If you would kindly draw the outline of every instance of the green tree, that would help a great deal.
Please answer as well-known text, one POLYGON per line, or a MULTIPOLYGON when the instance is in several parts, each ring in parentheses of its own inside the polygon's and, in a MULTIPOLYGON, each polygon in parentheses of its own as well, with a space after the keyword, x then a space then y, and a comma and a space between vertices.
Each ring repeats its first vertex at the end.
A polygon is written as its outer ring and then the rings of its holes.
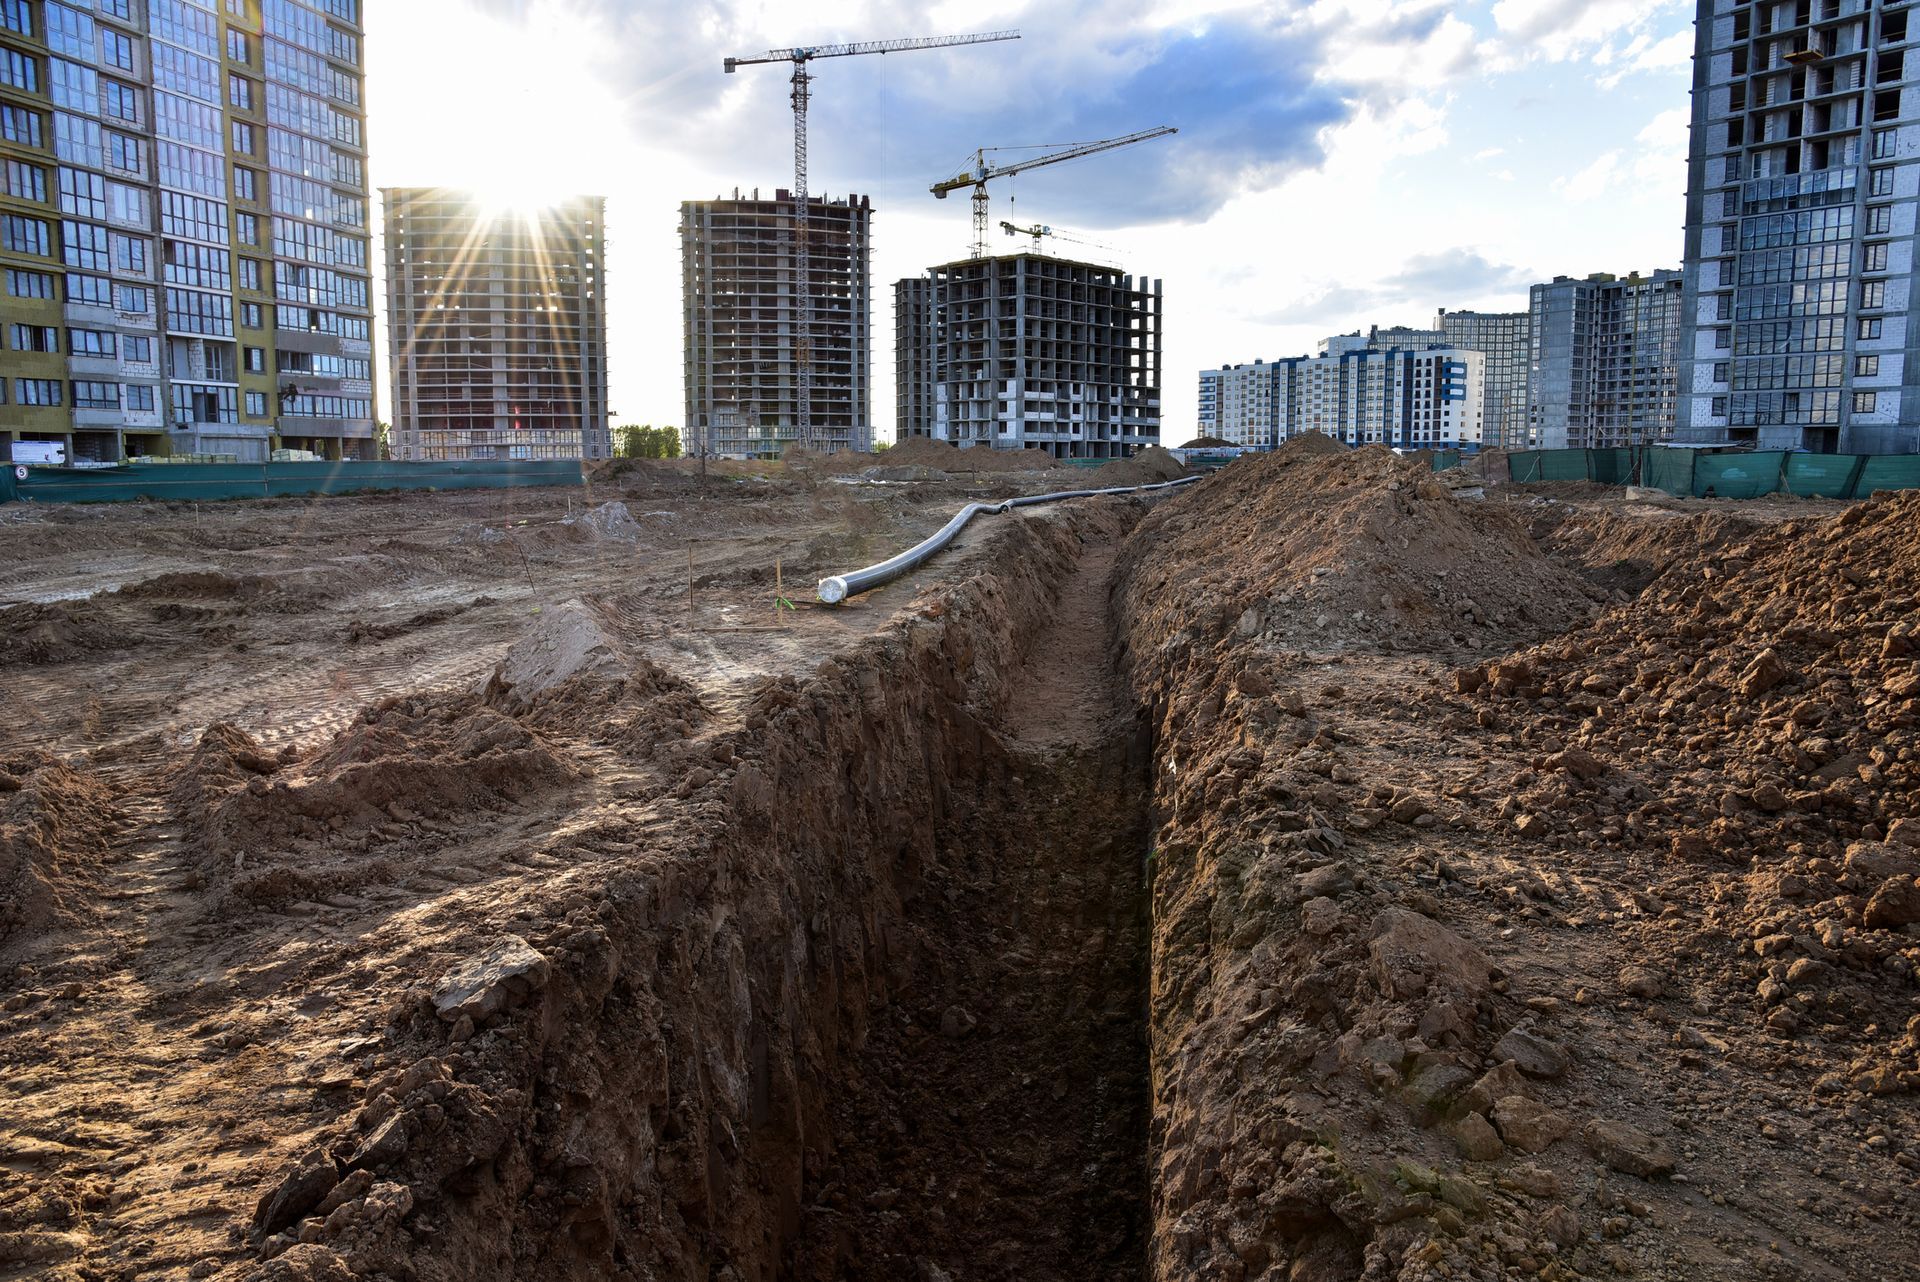
POLYGON ((617 429, 617 455, 626 458, 666 459, 681 457, 683 452, 679 429, 671 426, 657 428, 650 425, 628 425, 617 429))

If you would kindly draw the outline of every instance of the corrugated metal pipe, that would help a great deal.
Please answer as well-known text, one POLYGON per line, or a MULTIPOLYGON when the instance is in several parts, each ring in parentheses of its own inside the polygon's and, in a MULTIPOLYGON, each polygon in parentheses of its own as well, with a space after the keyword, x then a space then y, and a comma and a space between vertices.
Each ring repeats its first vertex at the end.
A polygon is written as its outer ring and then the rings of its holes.
POLYGON ((950 543, 974 516, 984 513, 1001 513, 1013 508, 1093 496, 1163 490, 1191 483, 1202 478, 1195 476, 1143 486, 1075 490, 1019 497, 993 504, 971 503, 955 515, 942 529, 919 544, 880 563, 821 580, 817 588, 819 600, 827 604, 836 604, 881 585, 917 567, 950 543))

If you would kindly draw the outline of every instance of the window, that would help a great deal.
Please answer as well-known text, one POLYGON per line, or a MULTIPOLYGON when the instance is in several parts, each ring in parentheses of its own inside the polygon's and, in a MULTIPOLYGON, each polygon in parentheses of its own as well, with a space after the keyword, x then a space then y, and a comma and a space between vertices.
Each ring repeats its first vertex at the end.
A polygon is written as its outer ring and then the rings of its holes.
POLYGON ((1877 393, 1869 391, 1856 391, 1853 395, 1852 407, 1855 414, 1871 414, 1875 412, 1877 400, 1877 393))
POLYGON ((135 137, 109 131, 107 135, 107 163, 109 167, 132 175, 143 175, 146 171, 141 140, 135 137))
POLYGON ((139 226, 143 228, 151 228, 151 213, 148 195, 145 189, 111 182, 107 184, 108 217, 110 221, 139 226))
POLYGON ((1855 368, 1854 372, 1856 377, 1875 377, 1879 375, 1880 356, 1876 355, 1856 355, 1855 360, 1855 368))
POLYGON ((13 350, 21 352, 54 353, 59 352, 57 328, 52 327, 22 324, 14 324, 11 328, 11 343, 13 350))
POLYGON ((265 393, 257 391, 247 391, 245 395, 246 415, 251 418, 263 418, 267 417, 266 397, 265 393))
POLYGON ((229 86, 228 101, 232 107, 243 110, 253 110, 255 99, 252 81, 247 77, 230 73, 228 79, 229 86))
POLYGON ((258 172, 244 166, 235 166, 233 172, 233 191, 234 199, 253 203, 258 201, 258 172))
POLYGON ((148 272, 149 252, 149 241, 144 237, 137 237, 115 234, 112 238, 114 266, 114 271, 118 273, 146 276, 148 272))
POLYGON ((263 318, 262 305, 258 303, 248 302, 240 304, 241 324, 247 328, 258 329, 263 328, 263 318))
POLYGON ((148 385, 126 385, 124 389, 124 407, 128 412, 139 411, 153 412, 156 408, 155 388, 148 385))
POLYGON ((45 203, 47 199, 46 171, 39 166, 20 161, 8 160, 3 168, 4 179, 0 189, 4 194, 35 203, 45 203))
POLYGON ((120 409, 119 385, 115 382, 76 380, 72 384, 72 404, 75 409, 120 409))
POLYGON ((22 107, 0 104, 0 139, 36 148, 43 147, 43 118, 40 113, 22 107))
POLYGON ((98 72, 92 67, 57 58, 49 60, 49 95, 56 106, 71 108, 87 115, 97 114, 100 95, 98 72))
POLYGON ((66 266, 92 271, 104 272, 109 270, 110 252, 108 231, 103 227, 67 220, 62 221, 63 255, 66 266))
POLYGON ((169 288, 165 291, 168 327, 177 333, 188 333, 231 338, 233 333, 232 304, 230 297, 185 289, 169 288))
POLYGON ((47 24, 46 39, 48 46, 56 52, 84 58, 92 58, 95 44, 95 24, 91 15, 50 0, 45 6, 45 15, 47 24))
POLYGON ((251 62, 247 33, 237 29, 229 28, 227 35, 227 56, 230 61, 245 64, 251 62))
POLYGON ((115 119, 137 123, 141 119, 138 90, 132 86, 108 79, 103 82, 101 98, 105 115, 115 119))
POLYGON ((1728 350, 1731 346, 1731 327, 1720 327, 1715 329, 1715 346, 1717 350, 1728 350))
POLYGON ((236 235, 241 243, 257 247, 260 243, 259 221, 257 215, 237 211, 234 217, 236 235))
POLYGON ((260 373, 265 372, 264 349, 257 347, 248 346, 243 349, 244 355, 244 369, 249 372, 260 373))
POLYGON ((60 406, 63 402, 63 386, 60 380, 16 378, 16 403, 25 406, 60 406))
POLYGON ((105 180, 98 175, 61 166, 59 172, 60 205, 62 212, 88 218, 105 219, 107 209, 105 180))
POLYGON ((116 357, 117 353, 116 336, 110 332, 87 329, 68 329, 68 351, 72 356, 116 357))
POLYGON ((1875 160, 1893 159, 1896 155, 1897 139, 1897 129, 1881 129, 1873 131, 1871 157, 1875 160))
POLYGON ((1863 281, 1861 287, 1860 306, 1864 309, 1879 309, 1885 306, 1886 281, 1882 280, 1863 281))
POLYGON ((1889 204, 1868 207, 1867 235, 1891 235, 1891 218, 1892 208, 1889 204))
POLYGON ((131 0, 99 0, 99 7, 102 12, 110 16, 129 21, 132 21, 131 0))
POLYGON ((52 257, 50 224, 44 220, 14 215, 8 215, 0 219, 0 247, 12 252, 47 257, 52 257))
POLYGON ((251 156, 256 154, 256 134, 254 126, 244 121, 236 120, 231 122, 230 133, 230 141, 232 150, 237 153, 251 156))
POLYGON ((1869 195, 1876 197, 1892 196, 1894 188, 1894 170, 1890 166, 1871 170, 1869 195))
POLYGON ((242 256, 238 260, 239 287, 249 290, 259 291, 263 289, 262 283, 261 260, 242 256))
POLYGON ((68 273, 66 277, 67 298, 70 303, 106 307, 112 304, 112 286, 105 277, 68 273))
POLYGON ((30 36, 34 34, 31 9, 29 0, 0 0, 0 29, 10 30, 30 36))
POLYGON ((1874 340, 1882 337, 1882 319, 1877 317, 1860 318, 1858 325, 1858 337, 1863 340, 1874 340))
POLYGON ((153 311, 152 291, 145 287, 121 284, 115 284, 113 288, 113 305, 115 310, 125 313, 140 315, 148 315, 153 311))
POLYGON ((1884 271, 1888 269, 1889 244, 1885 242, 1868 243, 1864 248, 1862 270, 1867 271, 1884 271))
POLYGON ((1724 417, 1727 413, 1727 398, 1722 396, 1711 397, 1710 412, 1715 417, 1724 417))
POLYGON ((1714 364, 1712 368, 1712 381, 1718 383, 1724 383, 1728 381, 1730 367, 1728 362, 1721 361, 1714 364))
POLYGON ((39 65, 35 59, 26 53, 10 49, 0 49, 0 83, 32 93, 38 93, 40 88, 39 65))
POLYGON ((56 297, 53 275, 48 273, 7 268, 6 275, 8 295, 18 298, 51 299, 56 297))
POLYGON ((134 49, 131 37, 107 27, 100 32, 103 63, 127 71, 135 71, 134 49))

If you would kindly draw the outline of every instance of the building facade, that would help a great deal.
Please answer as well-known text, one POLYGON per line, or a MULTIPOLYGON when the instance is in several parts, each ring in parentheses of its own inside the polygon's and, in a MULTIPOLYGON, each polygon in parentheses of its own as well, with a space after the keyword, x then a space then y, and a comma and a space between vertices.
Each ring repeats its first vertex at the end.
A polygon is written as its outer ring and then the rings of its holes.
POLYGON ((1681 272, 1662 270, 1643 277, 1635 273, 1621 279, 1602 272, 1580 280, 1562 276, 1531 288, 1527 445, 1536 448, 1609 448, 1669 440, 1674 436, 1683 324, 1683 280, 1681 272))
POLYGON ((929 399, 933 406, 933 436, 960 445, 1008 449, 1039 448, 1059 457, 1116 458, 1160 442, 1162 283, 1127 275, 1114 268, 1032 253, 949 262, 928 272, 934 339, 929 399))
POLYGON ((1680 440, 1848 452, 1911 452, 1920 446, 1920 379, 1910 307, 1914 282, 1913 242, 1920 188, 1920 61, 1911 56, 1917 30, 1908 7, 1897 0, 1698 0, 1686 235, 1685 338, 1680 440))
POLYGON ((584 196, 529 210, 493 210, 470 192, 443 188, 396 188, 383 194, 394 457, 407 460, 603 458, 611 456, 607 392, 604 198, 584 196))
POLYGON ((1280 421, 1275 400, 1278 388, 1274 367, 1260 359, 1249 364, 1227 365, 1214 372, 1215 409, 1213 422, 1206 433, 1247 449, 1271 449, 1275 443, 1280 421))
POLYGON ((931 280, 925 276, 900 279, 894 286, 895 316, 895 381, 896 389, 895 428, 896 440, 913 436, 930 437, 934 435, 934 367, 935 351, 931 280))
POLYGON ((1495 313, 1440 310, 1433 326, 1445 345, 1479 352, 1485 357, 1483 384, 1483 443, 1490 448, 1524 445, 1527 431, 1531 325, 1529 312, 1495 313))
MULTIPOLYGON (((780 189, 771 200, 740 196, 681 204, 680 228, 682 250, 685 414, 687 448, 735 457, 776 457, 799 440, 796 366, 794 205, 790 193, 780 189)), ((809 404, 813 449, 871 449, 871 203, 864 195, 841 200, 813 197, 807 214, 812 353, 809 404)))
POLYGON ((143 454, 209 453, 262 460, 276 444, 341 457, 372 457, 376 449, 360 0, 0 0, 0 250, 5 318, 0 328, 0 449, 21 441, 57 444, 69 461, 105 463, 143 454))
POLYGON ((1224 369, 1200 370, 1197 400, 1196 423, 1196 435, 1200 437, 1218 436, 1220 393, 1224 369))
POLYGON ((1378 444, 1400 449, 1477 448, 1483 443, 1485 404, 1483 385, 1486 357, 1480 352, 1458 347, 1424 346, 1417 350, 1347 345, 1339 335, 1329 341, 1335 353, 1221 367, 1218 373, 1220 413, 1216 434, 1238 446, 1269 450, 1298 435, 1317 431, 1351 446, 1378 444))

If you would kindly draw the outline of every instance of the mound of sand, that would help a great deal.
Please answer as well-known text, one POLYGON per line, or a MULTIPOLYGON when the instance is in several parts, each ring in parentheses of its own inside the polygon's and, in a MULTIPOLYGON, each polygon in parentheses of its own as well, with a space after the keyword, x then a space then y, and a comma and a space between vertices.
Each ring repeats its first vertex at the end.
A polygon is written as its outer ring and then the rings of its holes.
POLYGON ((171 794, 176 811, 198 839, 200 872, 206 884, 223 891, 223 902, 258 905, 305 899, 386 879, 440 846, 432 826, 448 821, 471 823, 476 815, 503 812, 572 782, 576 772, 541 736, 473 696, 393 698, 369 707, 346 729, 311 753, 269 755, 246 732, 227 724, 212 725, 174 779, 171 794))
POLYGON ((101 891, 99 875, 107 859, 116 810, 105 784, 47 754, 33 751, 0 754, 0 946, 16 943, 51 927, 71 924, 90 915, 101 891))
POLYGON ((1096 486, 1107 487, 1145 485, 1161 483, 1175 479, 1186 474, 1184 466, 1169 451, 1154 445, 1128 459, 1119 459, 1105 464, 1093 471, 1090 479, 1096 486))
POLYGON ((1322 436, 1299 437, 1271 454, 1248 457, 1191 488, 1179 501, 1149 514, 1135 543, 1153 548, 1137 570, 1150 588, 1146 599, 1177 603, 1183 614, 1249 635, 1270 633, 1300 644, 1440 650, 1491 638, 1550 635, 1585 617, 1598 590, 1546 559, 1513 515, 1456 499, 1426 470, 1376 446, 1350 452, 1322 436))

